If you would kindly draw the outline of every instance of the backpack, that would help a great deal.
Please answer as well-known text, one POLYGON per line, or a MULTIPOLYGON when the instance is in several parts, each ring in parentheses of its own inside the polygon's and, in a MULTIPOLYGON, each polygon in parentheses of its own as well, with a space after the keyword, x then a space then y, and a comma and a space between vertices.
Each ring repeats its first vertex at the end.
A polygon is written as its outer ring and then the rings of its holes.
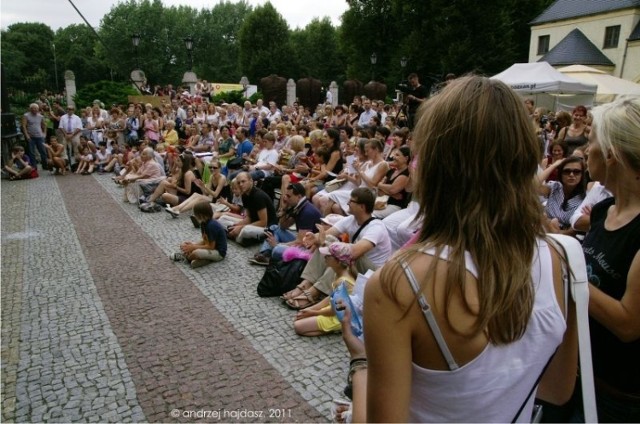
POLYGON ((257 292, 260 297, 268 297, 279 296, 293 289, 299 284, 301 275, 308 261, 301 259, 295 259, 288 262, 271 260, 266 270, 257 287, 257 292))

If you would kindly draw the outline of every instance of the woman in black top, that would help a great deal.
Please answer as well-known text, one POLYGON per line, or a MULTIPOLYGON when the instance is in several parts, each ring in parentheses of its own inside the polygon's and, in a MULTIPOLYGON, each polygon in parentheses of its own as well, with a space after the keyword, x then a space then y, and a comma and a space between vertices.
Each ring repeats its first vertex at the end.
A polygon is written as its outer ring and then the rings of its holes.
POLYGON ((595 205, 591 213, 591 227, 585 238, 583 245, 590 285, 589 313, 598 416, 600 422, 640 422, 640 99, 621 99, 594 109, 594 122, 588 152, 588 164, 591 174, 606 186, 615 196, 595 205))

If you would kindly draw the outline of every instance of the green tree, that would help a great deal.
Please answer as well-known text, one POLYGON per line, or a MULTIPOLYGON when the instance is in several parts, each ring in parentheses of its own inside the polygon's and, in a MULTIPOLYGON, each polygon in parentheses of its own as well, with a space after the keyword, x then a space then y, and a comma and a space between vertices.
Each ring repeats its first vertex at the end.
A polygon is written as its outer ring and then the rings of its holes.
POLYGON ((50 27, 42 23, 16 23, 8 27, 6 31, 2 31, 1 52, 1 59, 5 67, 5 78, 10 88, 31 91, 39 91, 43 89, 55 89, 56 85, 53 77, 55 73, 52 42, 53 44, 54 34, 50 27))
POLYGON ((258 7, 246 18, 239 32, 240 50, 240 66, 243 74, 247 76, 250 81, 257 81, 261 78, 273 74, 289 77, 295 68, 295 64, 292 64, 293 51, 290 42, 290 32, 287 23, 269 1, 264 6, 258 7))
POLYGON ((89 84, 79 89, 74 97, 74 102, 80 107, 85 107, 91 105, 94 99, 99 99, 108 107, 113 104, 127 104, 129 95, 136 95, 139 93, 128 83, 105 81, 100 81, 93 84, 89 84))
POLYGON ((194 42, 194 60, 197 65, 197 74, 210 81, 221 82, 238 82, 242 76, 238 60, 240 48, 238 34, 246 16, 250 14, 252 9, 245 0, 235 3, 225 1, 216 4, 211 10, 204 9, 198 14, 196 27, 199 31, 194 42))
POLYGON ((98 44, 97 53, 125 79, 136 66, 136 54, 130 38, 135 32, 141 36, 138 51, 140 66, 151 83, 164 83, 180 81, 183 73, 188 69, 188 54, 183 40, 187 36, 196 34, 196 10, 187 6, 165 8, 159 0, 131 0, 113 7, 109 13, 103 17, 99 34, 106 45, 98 44))
POLYGON ((95 52, 98 41, 92 30, 84 24, 80 25, 74 24, 58 30, 55 35, 55 44, 56 48, 58 69, 60 73, 69 70, 73 71, 76 79, 76 83, 78 87, 109 78, 109 67, 96 56, 95 52))
POLYGON ((292 32, 291 37, 292 48, 297 59, 297 71, 295 77, 297 78, 310 76, 322 80, 324 84, 328 85, 332 80, 341 81, 345 79, 345 68, 346 64, 338 49, 338 34, 337 29, 331 24, 330 19, 325 17, 321 20, 315 19, 310 22, 304 29, 297 29, 292 32))

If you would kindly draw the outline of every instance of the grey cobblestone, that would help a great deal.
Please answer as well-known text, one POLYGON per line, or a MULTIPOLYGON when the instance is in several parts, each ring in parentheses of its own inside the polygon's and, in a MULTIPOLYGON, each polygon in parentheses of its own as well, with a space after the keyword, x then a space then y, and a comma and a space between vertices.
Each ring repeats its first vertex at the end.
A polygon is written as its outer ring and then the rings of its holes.
MULTIPOLYGON (((348 354, 339 335, 333 335, 316 338, 304 338, 297 336, 293 330, 294 312, 284 307, 277 298, 261 298, 257 296, 256 288, 265 268, 249 265, 248 258, 258 251, 257 247, 245 248, 230 241, 225 261, 195 270, 176 264, 188 278, 192 280, 200 290, 237 330, 251 341, 253 347, 265 357, 306 400, 316 399, 313 406, 329 420, 332 399, 343 396, 341 392, 346 382, 346 370, 348 366, 348 354)), ((186 215, 174 220, 164 213, 149 214, 140 212, 134 205, 121 203, 124 210, 154 241, 168 255, 175 251, 183 240, 199 238, 199 232, 193 228, 186 215)), ((122 190, 106 176, 95 176, 102 186, 116 201, 121 202, 122 190)))
MULTIPOLYGON (((93 380, 88 376, 100 372, 100 362, 111 358, 125 360, 116 339, 111 330, 79 244, 62 200, 55 179, 47 174, 23 184, 2 184, 3 217, 2 221, 3 363, 5 359, 5 327, 13 337, 19 333, 19 354, 13 357, 15 372, 15 409, 3 406, 3 421, 49 421, 56 418, 65 421, 81 421, 81 399, 95 397, 98 392, 88 390, 92 387, 83 383, 93 380), (9 297, 14 311, 20 307, 20 317, 5 316, 5 305, 9 303, 9 297), (7 291, 10 283, 22 287, 19 293, 7 291), (7 207, 8 199, 15 195, 23 199, 12 198, 12 207, 7 207), (91 348, 93 355, 86 355, 84 351, 91 348), (21 230, 20 225, 19 212, 23 216, 21 230)), ((117 380, 130 379, 127 369, 115 366, 106 370, 107 374, 117 380)), ((131 400, 136 405, 135 387, 130 385, 118 395, 124 400, 131 400)), ((3 370, 3 380, 9 375, 3 370)))

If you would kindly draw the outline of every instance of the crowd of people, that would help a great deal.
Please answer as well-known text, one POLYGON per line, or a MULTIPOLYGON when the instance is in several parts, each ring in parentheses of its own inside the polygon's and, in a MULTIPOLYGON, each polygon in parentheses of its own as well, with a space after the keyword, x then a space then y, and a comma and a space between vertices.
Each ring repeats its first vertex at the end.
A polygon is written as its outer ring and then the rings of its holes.
POLYGON ((577 372, 575 323, 563 284, 563 257, 544 236, 549 232, 571 235, 582 241, 590 275, 592 345, 599 415, 602 421, 640 421, 640 173, 640 101, 624 99, 591 110, 579 105, 570 114, 537 108, 499 81, 473 76, 453 79, 432 98, 415 98, 416 127, 408 128, 400 107, 357 96, 350 105, 321 104, 313 111, 296 104, 279 106, 275 102, 214 105, 203 96, 178 95, 162 106, 136 104, 105 110, 98 99, 78 116, 71 106, 48 135, 40 104, 34 103, 22 121, 33 159, 17 151, 11 178, 21 178, 37 168, 35 159, 54 173, 113 173, 114 182, 123 187, 123 199, 146 212, 164 212, 177 219, 187 214, 203 236, 199 242, 185 242, 171 258, 195 268, 224 260, 229 239, 243 246, 260 243, 259 251, 246 259, 257 266, 271 266, 293 256, 307 261, 294 289, 282 293, 283 304, 296 311, 294 332, 307 337, 341 331, 352 357, 349 376, 352 421, 524 422, 531 416, 535 397, 526 394, 540 382, 536 396, 550 405, 563 405, 569 420, 577 372), (364 286, 363 306, 347 307, 340 324, 344 303, 333 301, 340 289, 355 294, 358 275, 376 271, 364 286), (348 321, 354 315, 364 322, 364 338, 354 335, 348 321))

